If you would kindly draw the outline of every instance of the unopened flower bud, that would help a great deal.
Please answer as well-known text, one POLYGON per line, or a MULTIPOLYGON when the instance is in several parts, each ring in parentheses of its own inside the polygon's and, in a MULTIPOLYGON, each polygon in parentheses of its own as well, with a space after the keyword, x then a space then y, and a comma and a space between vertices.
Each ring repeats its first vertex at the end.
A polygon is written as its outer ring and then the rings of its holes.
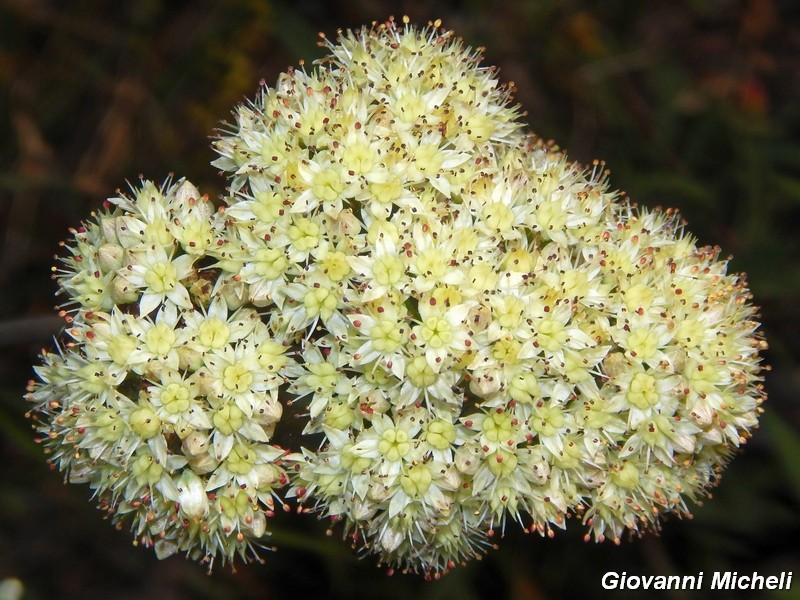
POLYGON ((191 457, 196 457, 201 456, 207 453, 210 447, 211 442, 210 437, 207 433, 200 431, 193 431, 184 438, 181 445, 181 449, 183 453, 191 457))
POLYGON ((114 271, 122 267, 123 261, 124 249, 119 245, 111 243, 107 243, 100 246, 98 250, 98 261, 99 265, 103 271, 108 272, 114 271))
POLYGON ((135 302, 139 299, 140 295, 136 288, 124 276, 118 275, 111 280, 109 288, 109 294, 113 302, 118 305, 123 305, 135 302))
POLYGON ((216 470, 220 463, 219 461, 215 459, 211 452, 206 452, 201 454, 189 457, 188 462, 193 472, 199 475, 204 475, 212 472, 216 470))
POLYGON ((203 482, 199 477, 191 472, 184 472, 180 477, 176 483, 178 494, 178 500, 182 514, 191 519, 198 521, 205 519, 209 513, 209 506, 208 499, 203 482))
POLYGON ((117 244, 118 242, 116 231, 116 217, 103 217, 99 223, 102 236, 106 243, 113 244, 117 244))
POLYGON ((402 531, 398 531, 388 527, 382 532, 378 540, 378 541, 383 551, 388 554, 394 552, 401 544, 404 538, 402 531))

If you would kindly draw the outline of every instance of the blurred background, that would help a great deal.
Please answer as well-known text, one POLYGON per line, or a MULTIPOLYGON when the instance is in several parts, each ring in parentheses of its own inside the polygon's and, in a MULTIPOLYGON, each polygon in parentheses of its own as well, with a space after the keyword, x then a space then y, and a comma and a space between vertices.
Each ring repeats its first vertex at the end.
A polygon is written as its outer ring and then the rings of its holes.
MULTIPOLYGON (((96 0, 0 0, 0 599, 154 599, 375 598, 542 599, 644 596, 641 592, 603 592, 599 581, 607 570, 651 576, 732 570, 773 574, 795 569, 794 591, 739 593, 742 598, 800 599, 800 132, 800 3, 795 0, 417 1, 139 0, 127 3, 96 0), (141 175, 160 181, 171 172, 187 176, 216 198, 226 183, 208 164, 214 158, 209 136, 235 103, 253 95, 261 78, 272 84, 285 67, 320 57, 317 34, 384 19, 408 14, 418 25, 439 17, 471 46, 486 46, 486 63, 500 66, 503 81, 514 81, 532 130, 556 141, 581 163, 603 158, 611 169, 611 184, 643 205, 679 207, 695 236, 732 254, 731 269, 747 272, 769 344, 768 404, 760 429, 726 471, 712 501, 695 510, 694 520, 667 519, 661 534, 625 541, 621 546, 585 544, 578 524, 550 540, 508 529, 499 550, 432 583, 417 576, 387 575, 369 559, 359 561, 342 540, 324 537, 325 523, 277 517, 273 541, 281 550, 266 555, 266 564, 220 568, 209 578, 202 567, 176 557, 159 563, 151 551, 132 546, 129 531, 116 531, 93 506, 87 487, 63 485, 61 476, 48 470, 25 417, 24 388, 39 349, 49 346, 60 325, 52 310, 55 288, 49 276, 58 241, 107 196, 141 175)), ((737 597, 735 592, 661 592, 663 598, 737 597)))

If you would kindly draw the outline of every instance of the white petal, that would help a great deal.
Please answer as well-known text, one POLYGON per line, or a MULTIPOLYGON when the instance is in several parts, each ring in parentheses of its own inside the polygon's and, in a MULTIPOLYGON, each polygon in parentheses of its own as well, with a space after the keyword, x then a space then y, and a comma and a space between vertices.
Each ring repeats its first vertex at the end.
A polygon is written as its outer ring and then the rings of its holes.
POLYGON ((319 202, 317 198, 315 198, 311 190, 306 190, 294 201, 290 209, 290 213, 302 213, 311 211, 319 206, 319 202))
POLYGON ((391 518, 399 514, 410 502, 410 498, 400 490, 397 490, 393 496, 390 502, 388 516, 391 518))
POLYGON ((163 323, 168 325, 173 328, 176 326, 178 319, 178 315, 177 308, 173 305, 168 303, 163 306, 159 312, 156 319, 159 323, 163 323))
POLYGON ((193 264, 196 259, 196 257, 190 254, 185 254, 172 261, 172 265, 175 267, 179 279, 183 279, 185 277, 191 272, 193 264))
POLYGON ((224 485, 230 481, 231 477, 224 465, 216 470, 209 479, 205 487, 205 491, 211 491, 224 485))
POLYGON ((212 425, 211 421, 206 413, 198 407, 191 407, 186 416, 186 421, 195 428, 202 429, 210 429, 212 425))
POLYGON ((144 223, 140 220, 130 216, 121 216, 116 218, 116 234, 119 241, 120 245, 126 248, 140 244, 143 242, 144 231, 145 227, 144 223))
POLYGON ((226 321, 228 316, 228 311, 227 304, 221 296, 215 296, 207 310, 207 316, 217 318, 223 321, 226 321))
POLYGON ((350 441, 349 434, 345 431, 332 428, 327 426, 323 426, 323 430, 332 447, 336 448, 340 448, 350 441))
POLYGON ((449 180, 445 177, 440 175, 434 176, 429 178, 430 184, 438 191, 447 198, 450 198, 451 194, 451 188, 449 180))
POLYGON ((172 478, 167 476, 168 477, 163 477, 157 482, 156 487, 161 493, 165 499, 174 502, 178 502, 179 494, 178 490, 172 478))
POLYGON ((368 284, 364 292, 361 297, 361 302, 370 302, 379 298, 386 294, 387 288, 383 286, 373 286, 372 284, 368 284))
POLYGON ((159 465, 164 466, 167 464, 168 456, 166 441, 162 435, 156 435, 148 440, 148 445, 156 461, 159 465))
POLYGON ((252 440, 260 442, 269 442, 269 436, 265 433, 263 428, 257 423, 247 419, 239 429, 238 433, 252 440))
POLYGON ((451 151, 447 152, 447 156, 444 160, 442 164, 442 169, 451 169, 462 164, 467 161, 470 157, 470 153, 459 153, 451 151))
POLYGON ((405 372, 405 356, 398 354, 392 356, 391 363, 392 361, 391 371, 397 378, 402 380, 405 372))
POLYGON ((255 220, 255 216, 252 211, 253 201, 241 201, 226 208, 224 213, 226 217, 230 216, 239 221, 250 221, 255 220))
POLYGON ((163 294, 156 294, 152 292, 146 291, 142 296, 139 303, 139 316, 144 316, 149 314, 157 308, 162 301, 163 297, 163 294))
POLYGON ((221 433, 217 432, 214 436, 213 447, 214 445, 214 454, 216 459, 222 461, 228 456, 233 447, 234 441, 233 436, 222 435, 221 433))
POLYGON ((333 313, 329 319, 325 323, 330 334, 337 338, 345 338, 348 332, 348 328, 350 324, 348 320, 344 318, 342 314, 337 311, 333 313))
POLYGON ((167 294, 167 298, 174 304, 182 308, 191 309, 192 305, 191 299, 187 289, 181 284, 179 284, 167 294))

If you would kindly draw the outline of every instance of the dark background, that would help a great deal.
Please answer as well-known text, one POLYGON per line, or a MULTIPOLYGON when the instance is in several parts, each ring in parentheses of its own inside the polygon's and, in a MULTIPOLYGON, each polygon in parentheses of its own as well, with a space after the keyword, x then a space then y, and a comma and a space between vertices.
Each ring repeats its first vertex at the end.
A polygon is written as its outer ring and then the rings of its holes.
MULTIPOLYGON (((0 0, 0 583, 0 594, 18 578, 28 599, 118 599, 393 598, 523 599, 597 597, 638 598, 642 592, 602 592, 599 579, 609 570, 638 574, 692 574, 725 570, 774 574, 795 569, 793 591, 739 593, 744 598, 800 599, 800 234, 800 3, 793 0, 568 1, 406 1, 201 1, 0 0), (400 574, 390 578, 369 559, 358 561, 344 542, 323 536, 323 523, 278 517, 272 525, 278 552, 266 554, 266 564, 220 568, 209 578, 202 567, 176 557, 159 563, 150 550, 132 547, 129 531, 117 532, 93 506, 86 486, 63 486, 60 474, 49 472, 24 415, 23 392, 36 355, 58 329, 49 270, 58 241, 108 195, 141 175, 160 181, 171 171, 187 176, 216 198, 226 183, 208 164, 214 157, 209 137, 234 104, 253 94, 261 77, 271 84, 286 66, 320 57, 317 34, 388 18, 407 14, 419 25, 439 17, 471 46, 486 46, 487 63, 501 66, 501 79, 514 81, 533 131, 558 141, 579 162, 604 159, 612 170, 611 183, 644 205, 678 207, 699 239, 733 255, 732 270, 747 271, 769 345, 768 401, 760 430, 727 470, 713 500, 696 509, 694 520, 667 519, 661 534, 623 542, 622 546, 585 544, 578 522, 552 540, 522 534, 510 526, 499 550, 434 582, 400 574)), ((655 598, 730 598, 731 592, 656 592, 655 598)))

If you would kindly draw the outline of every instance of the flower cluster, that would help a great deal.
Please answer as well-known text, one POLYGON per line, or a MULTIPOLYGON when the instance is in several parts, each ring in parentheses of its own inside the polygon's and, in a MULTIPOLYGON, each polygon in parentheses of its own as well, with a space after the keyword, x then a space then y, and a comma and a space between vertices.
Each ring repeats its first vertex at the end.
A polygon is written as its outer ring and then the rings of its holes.
POLYGON ((221 226, 209 201, 187 180, 159 188, 146 181, 129 196, 109 199, 103 211, 76 231, 55 277, 69 298, 67 341, 54 353, 45 353, 37 372, 42 382, 33 384, 28 398, 36 403, 38 424, 49 445, 50 460, 74 482, 88 482, 114 521, 127 520, 141 543, 153 545, 161 558, 181 550, 199 558, 245 556, 266 532, 266 518, 274 508, 276 491, 289 482, 284 466, 288 452, 270 442, 282 412, 278 391, 293 364, 281 337, 255 309, 227 302, 213 257, 215 248, 222 243, 221 226))
POLYGON ((586 169, 526 132, 494 70, 480 67, 480 56, 435 24, 425 30, 390 22, 342 35, 316 71, 291 70, 236 112, 236 123, 216 142, 217 166, 229 175, 232 191, 216 214, 188 182, 158 190, 148 183, 76 233, 58 280, 77 306, 67 332, 72 340, 57 354, 46 354, 32 391, 54 462, 74 480, 88 480, 117 519, 131 515, 136 534, 165 554, 180 550, 203 556, 243 554, 262 535, 278 489, 285 484, 296 501, 338 522, 360 546, 390 566, 436 574, 482 552, 509 520, 546 536, 576 516, 597 541, 655 527, 664 512, 687 512, 686 500, 698 498, 755 425, 764 395, 759 381, 761 340, 744 277, 728 274, 716 248, 698 247, 673 211, 638 210, 610 193, 601 165, 586 169), (302 434, 289 437, 288 451, 274 444, 283 411, 302 416, 302 434))

